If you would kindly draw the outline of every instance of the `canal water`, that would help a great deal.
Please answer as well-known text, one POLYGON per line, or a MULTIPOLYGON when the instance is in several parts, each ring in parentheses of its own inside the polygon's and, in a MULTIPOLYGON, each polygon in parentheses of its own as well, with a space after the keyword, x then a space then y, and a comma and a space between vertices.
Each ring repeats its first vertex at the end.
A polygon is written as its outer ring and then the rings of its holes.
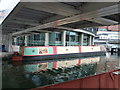
POLYGON ((36 61, 30 60, 30 62, 11 62, 10 60, 6 60, 2 62, 2 88, 26 88, 30 89, 31 88, 35 88, 41 86, 49 85, 54 84, 71 80, 73 80, 84 77, 98 74, 109 71, 114 70, 119 66, 120 66, 119 61, 119 57, 114 55, 106 54, 106 56, 101 56, 85 58, 74 58, 66 59, 52 60, 36 61))

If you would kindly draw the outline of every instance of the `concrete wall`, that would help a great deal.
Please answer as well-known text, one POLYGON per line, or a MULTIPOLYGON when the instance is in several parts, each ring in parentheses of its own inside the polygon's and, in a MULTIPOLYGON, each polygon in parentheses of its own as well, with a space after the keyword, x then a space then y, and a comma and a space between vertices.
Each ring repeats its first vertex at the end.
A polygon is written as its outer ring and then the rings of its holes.
POLYGON ((9 41, 8 43, 9 39, 9 36, 4 34, 5 35, 1 35, 0 38, 2 38, 2 43, 0 43, 1 45, 5 45, 5 50, 8 51, 9 51, 9 41))

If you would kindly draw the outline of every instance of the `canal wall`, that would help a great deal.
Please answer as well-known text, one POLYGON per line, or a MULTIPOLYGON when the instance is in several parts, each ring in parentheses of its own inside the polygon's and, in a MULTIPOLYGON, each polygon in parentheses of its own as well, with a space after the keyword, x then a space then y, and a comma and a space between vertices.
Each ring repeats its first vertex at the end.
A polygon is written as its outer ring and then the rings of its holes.
POLYGON ((0 58, 7 57, 13 53, 4 52, 0 52, 0 58))

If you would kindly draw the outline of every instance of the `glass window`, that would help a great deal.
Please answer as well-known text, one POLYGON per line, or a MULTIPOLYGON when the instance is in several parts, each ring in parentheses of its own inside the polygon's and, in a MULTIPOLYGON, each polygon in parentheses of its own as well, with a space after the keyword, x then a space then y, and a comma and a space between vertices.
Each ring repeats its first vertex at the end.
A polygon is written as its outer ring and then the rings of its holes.
POLYGON ((45 39, 45 33, 41 33, 40 36, 40 40, 44 41, 45 39))
POLYGON ((69 41, 69 35, 66 35, 66 41, 69 41))
POLYGON ((29 40, 33 40, 34 39, 34 35, 29 35, 28 38, 29 40))
POLYGON ((56 33, 56 41, 61 41, 61 33, 56 33))
POLYGON ((70 40, 71 42, 75 42, 75 35, 70 35, 70 40))
POLYGON ((39 34, 35 34, 34 36, 34 40, 40 40, 40 35, 39 34))

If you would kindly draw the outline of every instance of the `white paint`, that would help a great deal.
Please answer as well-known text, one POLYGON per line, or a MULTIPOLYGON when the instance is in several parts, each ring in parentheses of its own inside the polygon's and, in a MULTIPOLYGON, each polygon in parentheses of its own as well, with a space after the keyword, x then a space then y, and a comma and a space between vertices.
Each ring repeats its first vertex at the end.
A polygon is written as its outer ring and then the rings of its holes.
POLYGON ((17 45, 17 38, 15 36, 14 40, 14 44, 17 45))
POLYGON ((77 46, 70 46, 64 47, 60 46, 62 47, 57 47, 57 54, 62 54, 75 53, 79 53, 79 47, 77 46))
POLYGON ((83 45, 84 35, 85 34, 81 33, 80 38, 80 43, 82 47, 83 45))
POLYGON ((45 33, 45 46, 49 46, 49 33, 45 33))
POLYGON ((94 42, 95 38, 93 36, 92 38, 92 45, 94 45, 94 42))
POLYGON ((29 36, 25 35, 25 40, 24 41, 26 47, 28 43, 28 37, 29 36))
POLYGON ((89 36, 89 45, 92 45, 92 36, 89 36))
POLYGON ((66 46, 66 31, 63 31, 62 36, 62 45, 65 46, 66 46))
POLYGON ((95 57, 93 58, 89 58, 81 59, 81 64, 87 64, 94 63, 98 63, 100 61, 100 57, 95 57))
POLYGON ((96 35, 92 33, 81 29, 75 29, 72 31, 81 32, 87 34, 94 36, 96 35))
POLYGON ((62 67, 71 67, 78 64, 78 60, 80 59, 74 59, 76 60, 64 61, 58 61, 57 64, 57 68, 62 67))
POLYGON ((12 48, 14 52, 19 52, 20 46, 12 45, 12 48))
POLYGON ((100 46, 81 46, 81 52, 94 52, 101 51, 100 48, 100 46))

